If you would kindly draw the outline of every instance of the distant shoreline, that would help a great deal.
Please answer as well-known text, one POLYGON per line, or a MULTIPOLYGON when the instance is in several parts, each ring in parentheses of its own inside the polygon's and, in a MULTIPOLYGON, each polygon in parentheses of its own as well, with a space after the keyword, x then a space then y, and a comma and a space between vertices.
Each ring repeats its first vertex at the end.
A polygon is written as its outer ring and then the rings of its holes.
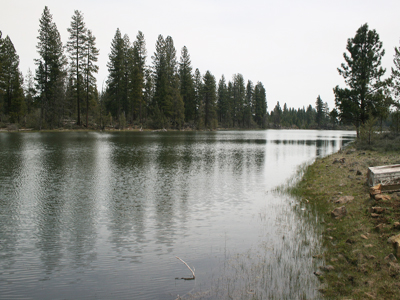
POLYGON ((316 130, 333 131, 337 130, 342 131, 355 131, 355 129, 348 126, 343 126, 343 127, 332 129, 327 129, 309 128, 305 129, 297 128, 267 128, 263 129, 257 128, 227 128, 205 129, 193 129, 189 128, 179 129, 151 129, 129 128, 119 129, 111 128, 107 128, 103 130, 99 129, 74 128, 74 129, 63 128, 55 129, 44 129, 40 130, 32 128, 24 128, 14 129, 0 128, 0 132, 45 132, 188 132, 223 131, 252 131, 275 130, 295 130, 293 131, 302 130, 316 130))

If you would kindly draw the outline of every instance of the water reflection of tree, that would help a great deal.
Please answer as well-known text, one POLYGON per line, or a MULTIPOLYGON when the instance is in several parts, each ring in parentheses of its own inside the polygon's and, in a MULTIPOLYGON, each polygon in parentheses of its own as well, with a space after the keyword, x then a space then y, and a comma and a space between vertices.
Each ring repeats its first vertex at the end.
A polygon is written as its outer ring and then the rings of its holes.
POLYGON ((123 141, 113 138, 114 145, 113 152, 110 156, 112 166, 109 167, 110 189, 110 193, 106 200, 109 206, 109 218, 108 227, 110 231, 110 240, 113 245, 113 249, 117 252, 120 258, 124 257, 128 258, 133 262, 141 262, 144 251, 146 247, 146 239, 145 232, 147 201, 146 202, 147 176, 141 172, 146 167, 146 154, 142 145, 140 137, 137 143, 135 138, 131 137, 130 139, 125 137, 123 141))
POLYGON ((97 236, 96 226, 97 208, 97 199, 93 196, 97 193, 93 192, 97 187, 96 179, 94 175, 96 172, 96 145, 95 140, 88 136, 89 141, 82 143, 82 141, 77 141, 77 147, 65 147, 64 154, 64 160, 68 166, 63 168, 65 171, 60 183, 62 187, 62 196, 65 200, 67 204, 64 210, 64 229, 67 237, 65 241, 68 251, 71 255, 71 262, 74 267, 90 267, 97 256, 95 248, 97 236), (73 151, 77 148, 84 148, 84 151, 73 151))
MULTIPOLYGON (((152 141, 151 145, 147 145, 131 143, 128 148, 114 140, 116 146, 112 155, 113 171, 118 180, 112 180, 113 194, 109 197, 111 218, 109 228, 111 233, 110 240, 119 256, 127 257, 126 251, 134 252, 136 258, 130 258, 134 261, 142 261, 143 250, 152 251, 159 255, 170 253, 174 251, 179 235, 189 229, 194 206, 201 205, 213 199, 200 198, 202 194, 210 188, 224 183, 215 182, 219 172, 232 172, 238 176, 247 170, 263 170, 265 154, 265 142, 245 143, 230 142, 221 144, 218 139, 195 139, 192 133, 185 135, 156 135, 151 137, 152 141)), ((132 135, 132 141, 136 136, 132 135)))
POLYGON ((56 270, 60 270, 65 266, 60 260, 65 259, 75 267, 84 266, 88 268, 95 258, 94 246, 96 241, 95 228, 95 200, 91 196, 90 189, 93 185, 93 140, 89 135, 85 136, 74 133, 43 134, 42 142, 45 149, 50 149, 45 154, 40 164, 43 169, 39 186, 42 190, 37 198, 36 210, 38 233, 37 247, 41 252, 40 256, 48 274, 56 270))
MULTIPOLYGON (((46 271, 46 276, 50 275, 54 270, 59 270, 64 253, 61 240, 63 230, 62 221, 62 215, 65 203, 65 199, 60 196, 61 192, 60 180, 63 167, 65 162, 61 158, 62 154, 54 149, 54 145, 59 146, 58 150, 63 149, 63 145, 62 140, 60 145, 50 139, 48 134, 40 136, 40 141, 35 141, 41 145, 42 151, 39 155, 33 158, 37 168, 41 170, 38 176, 38 180, 37 185, 38 189, 33 196, 34 202, 35 214, 34 218, 37 228, 37 234, 36 246, 40 252, 40 258, 46 271)), ((49 279, 47 276, 43 279, 49 279)))
POLYGON ((14 193, 14 187, 19 188, 23 177, 23 158, 20 151, 17 150, 22 142, 22 138, 20 135, 10 134, 0 134, 0 142, 3 146, 0 152, 0 239, 0 265, 2 269, 9 269, 16 261, 17 249, 17 245, 19 241, 19 234, 21 230, 20 218, 21 210, 20 212, 21 205, 18 192, 14 193))

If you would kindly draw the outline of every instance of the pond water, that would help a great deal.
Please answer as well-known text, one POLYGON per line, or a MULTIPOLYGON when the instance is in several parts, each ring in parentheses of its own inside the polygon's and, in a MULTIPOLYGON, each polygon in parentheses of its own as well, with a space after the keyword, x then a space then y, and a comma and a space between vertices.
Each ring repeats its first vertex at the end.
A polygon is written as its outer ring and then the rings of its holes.
POLYGON ((336 151, 355 138, 355 133, 339 131, 266 130, 262 131, 190 132, 148 132, 84 133, 70 132, 48 133, 0 133, 0 299, 277 299, 318 299, 318 281, 313 273, 321 262, 312 259, 312 255, 319 253, 321 245, 320 217, 307 208, 299 199, 295 199, 276 188, 298 178, 298 167, 336 151), (183 280, 175 278, 192 276, 190 271, 176 256, 185 261, 195 271, 195 280, 183 280))

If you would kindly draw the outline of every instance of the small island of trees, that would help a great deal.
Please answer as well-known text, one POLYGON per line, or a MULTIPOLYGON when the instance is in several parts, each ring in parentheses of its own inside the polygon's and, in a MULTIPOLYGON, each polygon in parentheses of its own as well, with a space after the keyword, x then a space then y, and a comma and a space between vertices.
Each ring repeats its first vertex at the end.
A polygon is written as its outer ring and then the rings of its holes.
POLYGON ((333 129, 354 125, 358 133, 363 126, 379 123, 381 127, 390 127, 398 134, 400 122, 399 104, 400 90, 400 48, 395 48, 394 65, 391 77, 382 80, 385 70, 381 66, 381 60, 385 52, 376 30, 369 30, 367 23, 359 28, 354 38, 349 38, 344 56, 345 61, 338 70, 348 88, 334 87, 335 107, 331 110, 320 96, 316 96, 315 105, 294 109, 278 103, 268 112, 266 90, 261 82, 254 83, 250 80, 246 81, 241 73, 234 74, 228 81, 223 74, 218 82, 209 70, 203 74, 192 66, 189 51, 185 45, 181 50, 179 60, 172 37, 159 35, 155 45, 155 51, 151 58, 151 65, 147 65, 146 41, 143 33, 139 30, 134 41, 117 29, 111 44, 107 66, 108 78, 102 89, 98 89, 95 75, 98 71, 97 59, 99 54, 94 33, 86 27, 82 12, 75 10, 68 29, 69 39, 65 46, 47 5, 39 21, 37 50, 39 58, 35 60, 36 69, 34 75, 30 69, 24 77, 19 69, 19 57, 9 36, 3 37, 0 30, 0 128, 16 128, 21 127, 37 129, 78 128, 97 129, 112 128, 116 129, 131 128, 165 129, 268 128, 333 129))

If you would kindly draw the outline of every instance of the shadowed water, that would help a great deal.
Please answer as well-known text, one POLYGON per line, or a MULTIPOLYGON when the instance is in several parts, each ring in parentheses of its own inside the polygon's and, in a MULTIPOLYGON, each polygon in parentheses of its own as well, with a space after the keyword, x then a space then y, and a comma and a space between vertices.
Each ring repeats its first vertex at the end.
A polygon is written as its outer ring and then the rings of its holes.
POLYGON ((302 131, 269 130, 263 131, 214 132, 58 133, 0 133, 0 299, 174 299, 178 297, 204 299, 286 299, 318 299, 318 281, 312 273, 318 265, 310 257, 319 251, 320 237, 318 217, 304 209, 291 196, 272 191, 296 174, 298 166, 338 150, 355 137, 352 132, 330 131, 302 131), (176 280, 175 277, 190 277, 191 271, 174 256, 180 257, 195 269, 196 279, 191 281, 176 280))

